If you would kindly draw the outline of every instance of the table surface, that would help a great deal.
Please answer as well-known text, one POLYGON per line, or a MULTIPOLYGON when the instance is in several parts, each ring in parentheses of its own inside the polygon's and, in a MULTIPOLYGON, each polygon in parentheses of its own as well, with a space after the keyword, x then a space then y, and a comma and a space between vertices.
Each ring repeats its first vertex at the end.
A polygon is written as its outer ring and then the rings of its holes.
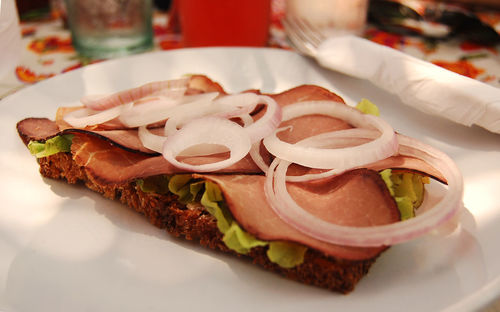
MULTIPOLYGON (((21 25, 23 49, 18 64, 13 71, 0 79, 0 99, 9 95, 25 87, 54 76, 101 60, 90 60, 78 56, 71 43, 70 31, 64 27, 62 20, 48 16, 34 21, 22 21, 21 25)), ((369 25, 364 36, 375 42, 400 50, 448 69, 500 88, 500 61, 499 57, 500 45, 492 46, 483 46, 462 40, 454 39, 443 41, 430 40, 415 36, 406 36, 387 32, 369 25)), ((154 15, 154 50, 165 50, 182 48, 181 36, 168 26, 168 13, 156 11, 154 15)), ((284 15, 283 1, 273 0, 272 20, 270 32, 269 47, 280 49, 292 49, 281 24, 281 19, 284 15)), ((484 18, 493 24, 496 30, 500 32, 500 13, 492 10, 484 18)), ((483 310, 489 312, 500 312, 500 297, 494 302, 483 310)))

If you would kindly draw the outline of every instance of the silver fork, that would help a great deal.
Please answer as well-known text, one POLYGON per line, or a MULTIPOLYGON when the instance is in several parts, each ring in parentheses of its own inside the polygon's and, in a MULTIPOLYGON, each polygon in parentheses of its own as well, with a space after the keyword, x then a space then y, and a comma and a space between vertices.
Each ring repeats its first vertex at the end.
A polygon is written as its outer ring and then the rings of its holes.
POLYGON ((282 20, 286 33, 292 43, 297 50, 303 54, 313 57, 317 56, 316 55, 318 46, 326 39, 326 36, 322 33, 320 29, 312 25, 307 21, 303 19, 296 17, 291 17, 287 16, 286 18, 282 20))

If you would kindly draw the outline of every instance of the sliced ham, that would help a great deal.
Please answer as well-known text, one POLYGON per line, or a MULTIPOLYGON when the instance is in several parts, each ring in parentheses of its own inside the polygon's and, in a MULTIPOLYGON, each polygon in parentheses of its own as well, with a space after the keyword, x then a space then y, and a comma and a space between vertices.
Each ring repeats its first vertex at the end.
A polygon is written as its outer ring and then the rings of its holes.
MULTIPOLYGON (((163 174, 172 174, 186 172, 169 163, 163 156, 150 156, 125 150, 93 136, 80 133, 76 133, 71 148, 73 158, 77 164, 86 168, 96 181, 107 184, 119 184, 131 181, 140 178, 163 174)), ((220 171, 222 173, 259 173, 260 170, 251 159, 249 155, 235 164, 220 171)), ((227 158, 227 154, 215 154, 210 156, 198 157, 186 157, 183 161, 193 164, 201 164, 215 162, 227 158)))
MULTIPOLYGON (((144 147, 142 143, 139 138, 137 129, 128 129, 124 130, 108 130, 92 131, 99 136, 105 137, 109 140, 115 143, 120 146, 124 147, 132 151, 138 151, 149 154, 153 154, 158 155, 156 152, 144 147)), ((151 131, 156 134, 160 131, 151 131)), ((158 129, 162 131, 163 133, 162 129, 158 129)))
POLYGON ((31 141, 44 141, 49 138, 53 137, 59 134, 59 129, 56 123, 51 120, 47 118, 27 118, 17 123, 17 129, 18 133, 25 144, 27 144, 31 141))
MULTIPOLYGON (((441 182, 446 184, 447 182, 443 174, 424 161, 416 158, 401 155, 397 155, 369 164, 362 166, 365 168, 377 171, 381 171, 385 169, 392 169, 398 171, 402 171, 419 173, 423 175, 431 177, 441 182)), ((313 169, 294 164, 292 164, 287 171, 287 175, 298 176, 307 174, 320 173, 327 170, 313 169)))
MULTIPOLYGON (((86 138, 91 141, 85 148, 98 148, 102 150, 113 150, 113 155, 119 158, 120 148, 130 152, 138 152, 143 155, 139 157, 135 155, 127 158, 137 160, 126 170, 124 164, 118 161, 112 161, 111 155, 104 159, 91 157, 91 161, 81 160, 80 164, 84 164, 97 176, 102 176, 101 180, 113 183, 120 183, 148 175, 182 172, 174 168, 160 156, 141 145, 136 129, 118 130, 86 130, 69 128, 62 131, 62 133, 81 133, 80 140, 86 138), (110 172, 109 168, 113 168, 120 172, 110 172), (98 140, 108 141, 100 144, 98 140), (110 143, 114 148, 110 149, 110 143)), ((306 137, 330 131, 350 128, 350 125, 339 119, 320 115, 312 115, 297 118, 284 122, 279 126, 291 126, 291 130, 280 132, 280 139, 289 142, 296 142, 306 137)), ((341 98, 321 87, 308 85, 303 85, 272 96, 280 105, 285 106, 298 101, 319 100, 329 100, 342 102, 341 98)), ((431 166, 424 162, 415 158, 400 156, 394 156, 365 167, 376 170, 393 169, 399 168, 423 173, 445 182, 441 174, 431 166)), ((60 133, 55 123, 45 118, 28 118, 18 124, 19 134, 27 140, 44 140, 60 133)), ((248 156, 232 167, 224 169, 225 172, 250 173, 259 173, 260 171, 248 156)), ((206 80, 201 76, 197 76, 193 83, 199 88, 204 88, 209 91, 225 92, 219 86, 206 80)), ((317 171, 313 169, 301 169, 294 165, 290 169, 290 174, 301 174, 317 171)), ((204 158, 208 163, 226 157, 225 155, 217 155, 204 158)), ((260 150, 268 164, 271 157, 265 150, 260 150)), ((195 159, 187 159, 184 161, 202 161, 199 157, 195 159)), ((86 155, 82 149, 79 159, 86 159, 81 155, 86 155)), ((152 129, 153 133, 162 129, 152 129)))
MULTIPOLYGON (((149 175, 155 175, 155 166, 162 173, 166 174, 182 172, 166 162, 162 156, 144 154, 139 157, 135 155, 128 158, 137 160, 131 168, 122 173, 104 170, 105 164, 99 164, 91 165, 91 161, 83 160, 79 163, 88 165, 96 176, 102 176, 102 181, 109 181, 115 183, 119 183, 149 175)), ((99 131, 95 132, 82 130, 66 129, 63 133, 79 134, 80 141, 96 137, 85 148, 97 148, 101 150, 113 151, 116 158, 122 153, 127 154, 137 150, 142 151, 141 148, 147 151, 138 140, 137 130, 125 130, 99 131)), ((394 156, 364 167, 378 171, 389 168, 409 170, 418 172, 432 177, 442 182, 446 182, 441 173, 423 161, 415 158, 403 156, 394 156)), ((26 145, 30 140, 43 141, 60 133, 54 122, 45 118, 28 118, 18 123, 18 131, 26 145)), ((248 156, 235 166, 226 168, 225 172, 239 172, 256 173, 260 172, 248 156)), ((289 175, 300 175, 320 171, 293 165, 289 169, 289 175)), ((212 155, 206 162, 219 160, 225 157, 224 155, 212 155)), ((187 159, 184 161, 201 161, 200 157, 187 159)), ((114 163, 113 167, 117 168, 117 162, 112 162, 110 156, 105 160, 114 163)), ((265 154, 267 160, 270 154, 265 154)), ((121 165, 120 170, 124 170, 121 165)))
POLYGON ((344 103, 343 99, 339 96, 331 92, 324 88, 318 86, 312 85, 302 85, 277 94, 265 94, 272 97, 282 106, 284 106, 303 101, 323 100, 327 100, 334 101, 344 103))
POLYGON ((433 178, 443 183, 447 184, 446 178, 442 174, 442 173, 424 161, 417 158, 410 157, 406 156, 399 155, 397 156, 393 156, 365 166, 365 167, 373 170, 380 171, 386 169, 394 169, 404 171, 410 171, 419 173, 433 178))
MULTIPOLYGON (((288 183, 288 191, 297 202, 311 213, 329 222, 341 225, 361 227, 386 224, 399 221, 399 212, 395 203, 384 183, 377 172, 365 169, 359 169, 314 184, 288 183)), ((344 259, 356 260, 369 259, 378 255, 386 247, 368 248, 349 247, 330 244, 312 238, 300 232, 281 220, 273 211, 269 205, 263 190, 266 177, 251 175, 194 175, 196 177, 210 180, 218 184, 224 194, 225 200, 232 214, 239 224, 247 231, 260 239, 269 241, 284 240, 297 242, 321 251, 328 255, 344 259)))
MULTIPOLYGON (((30 140, 39 141, 44 141, 57 135, 66 134, 80 134, 92 136, 117 146, 125 150, 153 155, 157 155, 159 154, 148 149, 143 146, 139 139, 137 129, 109 130, 92 130, 68 128, 61 131, 55 121, 45 118, 28 118, 19 122, 17 126, 19 134, 27 138, 27 144, 30 140)), ((153 130, 153 134, 159 130, 153 130)))
POLYGON ((186 94, 206 93, 209 92, 217 92, 223 94, 227 94, 224 90, 221 85, 215 82, 209 78, 203 75, 191 75, 188 87, 186 94))

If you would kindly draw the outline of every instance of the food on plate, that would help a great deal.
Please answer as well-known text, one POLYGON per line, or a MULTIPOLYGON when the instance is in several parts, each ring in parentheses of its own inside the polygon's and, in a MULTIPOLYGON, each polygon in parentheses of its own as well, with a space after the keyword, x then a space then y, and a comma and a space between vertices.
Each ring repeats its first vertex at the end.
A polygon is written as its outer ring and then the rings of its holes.
POLYGON ((205 76, 193 75, 178 79, 153 83, 107 95, 84 96, 78 106, 59 108, 54 121, 46 118, 27 118, 17 124, 18 134, 38 161, 42 176, 66 180, 69 184, 81 183, 108 198, 120 201, 147 217, 150 222, 174 235, 197 241, 202 245, 239 256, 290 279, 344 293, 350 292, 384 250, 393 245, 413 239, 429 232, 452 219, 462 206, 462 177, 452 160, 443 153, 423 143, 395 132, 387 122, 376 116, 379 110, 367 100, 361 101, 358 109, 346 105, 339 96, 319 86, 302 85, 277 94, 264 94, 255 89, 230 95, 217 83, 205 76), (430 207, 416 209, 425 203, 425 186, 430 179, 446 185, 446 193, 440 201, 430 207))

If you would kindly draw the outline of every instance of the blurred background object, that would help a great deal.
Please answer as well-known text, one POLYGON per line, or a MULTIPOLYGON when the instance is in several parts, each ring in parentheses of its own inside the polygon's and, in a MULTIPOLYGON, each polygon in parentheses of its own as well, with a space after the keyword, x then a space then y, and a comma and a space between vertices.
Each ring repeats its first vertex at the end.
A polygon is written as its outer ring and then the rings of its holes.
POLYGON ((271 0, 195 0, 174 0, 171 10, 171 18, 176 19, 173 15, 178 14, 180 28, 183 38, 183 42, 186 47, 211 46, 264 46, 268 43, 271 12, 271 0))
POLYGON ((163 11, 167 11, 170 9, 172 2, 171 0, 154 0, 154 5, 158 10, 163 11))
POLYGON ((55 19, 61 19, 63 23, 63 27, 66 28, 68 27, 67 20, 67 12, 66 7, 65 0, 50 0, 50 5, 51 17, 55 19))
POLYGON ((500 43, 500 35, 493 22, 489 17, 490 11, 489 7, 483 5, 495 5, 500 7, 500 1, 482 0, 460 0, 459 2, 441 1, 389 0, 372 0, 370 4, 369 15, 369 21, 380 29, 394 33, 406 35, 415 35, 442 40, 457 37, 479 44, 492 46, 500 43))
POLYGON ((115 57, 137 53, 152 49, 153 45, 152 16, 152 0, 66 0, 66 8, 69 27, 71 31, 71 36, 73 45, 80 55, 96 59, 115 57))
POLYGON ((500 1, 498 0, 439 0, 439 1, 451 3, 457 3, 475 6, 484 6, 496 8, 500 8, 500 1))
POLYGON ((0 78, 5 75, 14 68, 17 63, 20 56, 19 52, 21 48, 21 32, 19 24, 19 19, 15 1, 13 0, 1 0, 0 3, 0 72, 0 78))
POLYGON ((41 12, 46 13, 48 12, 50 8, 49 4, 49 0, 16 0, 16 4, 18 9, 19 15, 22 19, 27 16, 31 14, 35 14, 39 15, 41 12))
POLYGON ((299 19, 307 21, 310 24, 321 30, 324 34, 328 35, 351 34, 360 35, 364 32, 369 1, 367 0, 311 0, 307 1, 299 0, 287 0, 286 5, 286 17, 289 19, 299 19))

